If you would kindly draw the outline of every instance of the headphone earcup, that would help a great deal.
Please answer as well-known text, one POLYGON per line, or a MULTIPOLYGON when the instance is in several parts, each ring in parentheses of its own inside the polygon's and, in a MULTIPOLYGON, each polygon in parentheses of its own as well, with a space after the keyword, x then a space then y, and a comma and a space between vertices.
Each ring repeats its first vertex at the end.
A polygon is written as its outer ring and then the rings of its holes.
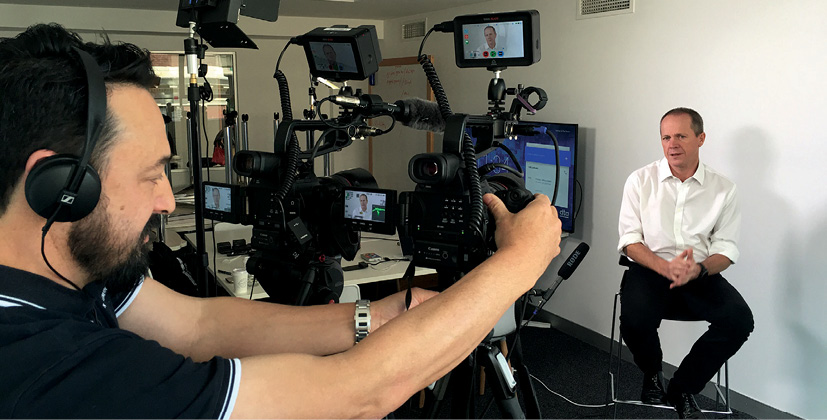
MULTIPOLYGON (((75 168, 80 163, 76 157, 64 154, 46 157, 37 162, 28 175, 25 184, 25 196, 30 206, 37 214, 46 219, 52 217, 61 203, 61 195, 75 168)), ((92 212, 99 201, 101 190, 101 180, 93 166, 88 166, 82 179, 73 202, 64 204, 58 212, 55 218, 55 222, 74 222, 83 218, 92 212)))

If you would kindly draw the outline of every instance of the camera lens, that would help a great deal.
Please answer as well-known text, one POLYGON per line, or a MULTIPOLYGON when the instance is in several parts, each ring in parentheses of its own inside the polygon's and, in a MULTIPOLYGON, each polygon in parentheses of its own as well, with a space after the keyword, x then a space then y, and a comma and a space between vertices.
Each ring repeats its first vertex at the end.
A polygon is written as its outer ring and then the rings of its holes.
POLYGON ((434 161, 424 161, 421 165, 421 171, 424 175, 431 176, 436 176, 439 172, 439 165, 434 161))

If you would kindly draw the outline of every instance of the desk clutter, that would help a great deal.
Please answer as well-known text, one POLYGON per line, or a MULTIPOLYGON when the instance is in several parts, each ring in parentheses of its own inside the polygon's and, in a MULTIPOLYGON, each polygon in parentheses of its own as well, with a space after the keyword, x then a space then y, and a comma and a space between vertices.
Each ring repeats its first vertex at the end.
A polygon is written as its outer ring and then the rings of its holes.
POLYGON ((216 245, 217 252, 224 255, 228 256, 232 256, 245 255, 250 254, 252 250, 251 246, 247 243, 245 239, 233 239, 232 243, 228 241, 218 242, 216 245))

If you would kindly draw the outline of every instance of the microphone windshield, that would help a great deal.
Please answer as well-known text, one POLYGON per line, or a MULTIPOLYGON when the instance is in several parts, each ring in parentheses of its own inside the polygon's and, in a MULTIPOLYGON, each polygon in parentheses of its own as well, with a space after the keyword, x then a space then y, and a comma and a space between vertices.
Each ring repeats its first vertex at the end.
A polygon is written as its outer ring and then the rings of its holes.
POLYGON ((441 133, 445 131, 445 122, 440 111, 437 103, 432 101, 428 101, 418 98, 408 98, 397 101, 395 104, 400 107, 401 112, 394 115, 397 120, 404 125, 417 130, 423 130, 441 133))
POLYGON ((586 242, 581 242, 571 254, 560 268, 557 275, 564 279, 568 279, 579 265, 589 250, 589 246, 586 242))

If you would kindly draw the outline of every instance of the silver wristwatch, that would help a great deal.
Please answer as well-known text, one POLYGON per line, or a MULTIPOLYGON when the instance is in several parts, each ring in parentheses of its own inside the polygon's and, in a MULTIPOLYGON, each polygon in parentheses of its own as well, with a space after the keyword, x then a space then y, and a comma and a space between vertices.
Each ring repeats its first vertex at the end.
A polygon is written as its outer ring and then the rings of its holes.
POLYGON ((367 337, 370 331, 371 322, 370 305, 370 301, 365 299, 356 300, 354 317, 355 325, 355 343, 359 342, 366 337, 367 337))

